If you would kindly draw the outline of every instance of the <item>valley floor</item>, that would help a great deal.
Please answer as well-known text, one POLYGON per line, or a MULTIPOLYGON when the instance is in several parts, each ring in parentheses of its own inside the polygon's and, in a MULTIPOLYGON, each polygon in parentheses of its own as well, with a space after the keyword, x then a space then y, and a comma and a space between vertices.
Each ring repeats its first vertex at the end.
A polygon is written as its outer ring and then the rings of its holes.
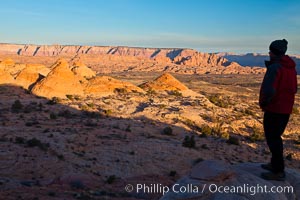
MULTIPOLYGON (((189 171, 195 164, 204 160, 222 160, 229 164, 248 162, 267 162, 270 158, 270 153, 264 140, 262 126, 262 113, 257 104, 259 88, 263 75, 184 75, 174 74, 174 76, 197 94, 186 95, 179 93, 162 93, 153 91, 146 94, 119 92, 109 96, 96 98, 90 97, 84 98, 72 97, 50 100, 34 96, 18 87, 7 85, 0 85, 0 186, 0 197, 7 199, 144 199, 157 199, 159 195, 131 195, 124 190, 125 185, 131 183, 161 183, 169 186, 189 171)), ((283 137, 287 167, 300 171, 300 97, 298 92, 293 114, 283 137)), ((123 73, 109 74, 114 78, 127 81, 137 85, 157 77, 160 73, 144 73, 123 73)))

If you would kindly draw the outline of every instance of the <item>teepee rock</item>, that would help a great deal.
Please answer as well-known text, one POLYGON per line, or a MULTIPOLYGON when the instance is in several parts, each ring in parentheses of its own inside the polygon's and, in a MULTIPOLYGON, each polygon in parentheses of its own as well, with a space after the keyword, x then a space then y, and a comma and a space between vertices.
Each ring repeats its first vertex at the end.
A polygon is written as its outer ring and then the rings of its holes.
POLYGON ((139 92, 144 93, 144 91, 140 88, 130 83, 118 80, 108 76, 100 76, 93 78, 90 80, 86 86, 84 91, 86 95, 100 96, 112 94, 117 91, 132 92, 139 92))
POLYGON ((59 60, 53 67, 53 68, 50 73, 33 87, 32 92, 33 93, 37 95, 49 98, 56 97, 65 98, 67 94, 68 95, 83 95, 83 87, 80 82, 78 78, 74 74, 69 67, 68 62, 64 60, 59 60))
POLYGON ((73 65, 72 72, 76 75, 78 75, 85 78, 89 78, 88 79, 96 76, 96 72, 95 72, 84 64, 84 63, 80 61, 76 61, 76 63, 75 61, 73 65))
POLYGON ((14 78, 13 77, 9 72, 4 70, 0 68, 0 84, 14 84, 15 82, 14 78))
POLYGON ((50 71, 51 70, 43 65, 33 64, 27 64, 25 68, 16 76, 16 83, 26 89, 30 89, 35 83, 45 77, 50 71))
POLYGON ((140 87, 144 89, 153 90, 171 91, 176 90, 181 91, 188 90, 188 88, 183 84, 175 78, 170 74, 169 73, 165 73, 154 80, 152 81, 141 84, 140 87))
POLYGON ((15 65, 15 63, 12 59, 8 58, 6 59, 4 59, 4 60, 0 62, 0 65, 7 67, 11 67, 15 65))

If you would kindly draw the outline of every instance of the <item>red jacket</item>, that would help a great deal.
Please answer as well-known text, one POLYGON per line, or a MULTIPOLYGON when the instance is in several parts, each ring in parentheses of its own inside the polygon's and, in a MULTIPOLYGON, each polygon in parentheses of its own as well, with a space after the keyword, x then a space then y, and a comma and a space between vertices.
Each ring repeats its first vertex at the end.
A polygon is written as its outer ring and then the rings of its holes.
POLYGON ((296 63, 288 56, 286 55, 279 58, 275 59, 271 61, 266 61, 267 70, 262 83, 260 91, 259 104, 261 108, 265 111, 276 113, 287 114, 291 114, 295 98, 295 95, 297 91, 297 80, 296 63))

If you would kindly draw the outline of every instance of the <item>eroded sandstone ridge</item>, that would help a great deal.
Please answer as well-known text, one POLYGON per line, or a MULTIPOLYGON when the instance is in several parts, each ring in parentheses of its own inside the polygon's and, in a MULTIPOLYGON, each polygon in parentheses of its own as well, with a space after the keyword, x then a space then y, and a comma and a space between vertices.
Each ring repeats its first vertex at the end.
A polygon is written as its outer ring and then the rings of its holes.
MULTIPOLYGON (((129 71, 162 71, 179 73, 184 74, 205 74, 209 73, 218 74, 246 74, 253 73, 258 74, 264 72, 264 69, 259 67, 244 67, 235 62, 230 62, 225 58, 213 53, 203 53, 192 49, 174 48, 146 48, 115 46, 87 46, 65 45, 28 45, 6 44, 0 44, 0 55, 13 55, 15 60, 26 61, 26 59, 34 57, 36 58, 47 57, 48 59, 69 58, 72 60, 79 60, 89 66, 98 73, 105 73, 129 71)), ((47 65, 49 63, 44 59, 41 64, 47 65)))

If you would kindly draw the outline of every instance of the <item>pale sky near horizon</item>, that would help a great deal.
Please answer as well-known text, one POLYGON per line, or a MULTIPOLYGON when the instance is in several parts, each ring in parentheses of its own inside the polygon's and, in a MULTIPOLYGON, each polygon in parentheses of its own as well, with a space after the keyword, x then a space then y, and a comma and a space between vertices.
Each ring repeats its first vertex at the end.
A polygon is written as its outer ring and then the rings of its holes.
POLYGON ((289 41, 288 54, 300 54, 300 0, 253 0, 249 1, 237 0, 10 0, 1 2, 0 23, 1 21, 0 43, 37 44, 93 45, 108 46, 125 46, 171 48, 192 48, 204 52, 268 53, 268 47, 271 41, 284 38, 289 41))

